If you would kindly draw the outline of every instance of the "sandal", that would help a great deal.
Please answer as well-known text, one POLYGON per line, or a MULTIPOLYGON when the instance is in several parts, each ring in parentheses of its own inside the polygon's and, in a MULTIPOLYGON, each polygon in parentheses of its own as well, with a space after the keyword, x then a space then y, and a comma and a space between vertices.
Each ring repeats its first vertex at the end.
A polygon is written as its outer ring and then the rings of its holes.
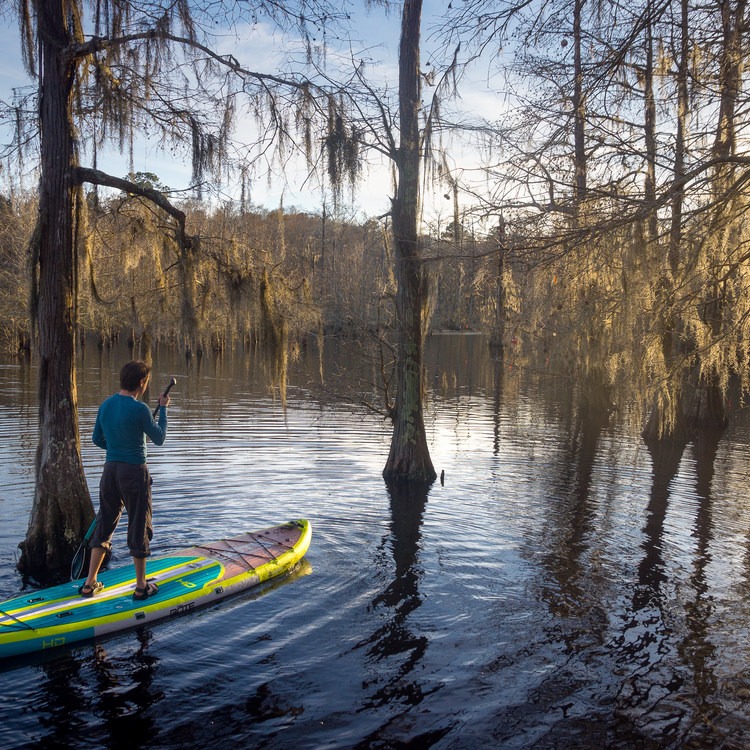
POLYGON ((105 587, 101 581, 96 581, 90 585, 85 583, 78 589, 79 593, 82 597, 88 598, 93 596, 102 590, 105 587))
POLYGON ((157 593, 159 589, 155 583, 151 582, 147 582, 147 586, 143 588, 136 587, 132 598, 138 601, 142 601, 147 599, 151 596, 157 593))

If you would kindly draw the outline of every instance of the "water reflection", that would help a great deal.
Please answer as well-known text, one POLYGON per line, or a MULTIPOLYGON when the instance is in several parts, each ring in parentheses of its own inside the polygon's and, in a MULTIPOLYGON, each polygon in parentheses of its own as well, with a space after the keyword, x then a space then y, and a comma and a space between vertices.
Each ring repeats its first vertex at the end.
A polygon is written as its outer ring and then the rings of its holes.
POLYGON ((642 530, 643 540, 641 545, 643 556, 638 568, 638 584, 633 601, 634 610, 641 610, 650 605, 658 606, 663 602, 664 594, 662 587, 667 578, 663 556, 663 542, 664 528, 670 497, 670 486, 678 472, 686 444, 678 439, 666 439, 646 443, 652 464, 652 481, 646 513, 646 523, 642 530))
POLYGON ((391 513, 390 534, 383 540, 381 551, 389 546, 395 566, 393 580, 372 600, 371 609, 385 619, 383 623, 357 647, 366 649, 366 654, 376 676, 364 684, 367 689, 377 687, 364 706, 371 707, 397 701, 412 705, 418 704, 423 698, 421 685, 410 676, 423 658, 428 646, 428 638, 414 631, 409 619, 422 602, 419 585, 423 572, 419 564, 421 529, 430 486, 426 483, 388 482, 387 486, 391 513))
POLYGON ((713 606, 708 591, 706 572, 711 561, 712 521, 711 489, 720 434, 703 431, 691 444, 695 469, 695 503, 688 503, 682 498, 682 507, 674 509, 675 514, 694 509, 692 530, 693 548, 666 550, 669 544, 667 526, 674 485, 686 452, 687 444, 679 440, 665 440, 649 443, 648 448, 652 461, 652 484, 643 534, 642 557, 638 569, 638 579, 630 610, 626 615, 622 635, 615 641, 618 648, 618 669, 627 673, 620 694, 620 710, 649 718, 643 724, 676 742, 691 734, 693 741, 709 730, 711 722, 721 714, 713 697, 717 682, 712 670, 715 651, 710 635, 713 606), (688 575, 684 592, 676 587, 676 567, 684 557, 691 558, 692 572, 688 575), (688 699, 698 708, 700 719, 696 723, 692 708, 685 704, 688 699))
POLYGON ((695 487, 698 503, 692 535, 695 540, 694 560, 689 578, 692 588, 692 597, 685 601, 686 636, 677 647, 682 658, 689 667, 695 691, 695 701, 704 722, 702 728, 704 734, 723 711, 715 698, 718 682, 713 668, 716 661, 716 648, 711 633, 715 607, 711 594, 707 571, 712 561, 712 545, 714 534, 712 486, 715 472, 716 460, 721 435, 719 431, 705 430, 700 433, 693 444, 695 456, 696 476, 695 487))
MULTIPOLYGON (((750 734, 749 688, 750 551, 746 502, 750 430, 678 444, 646 445, 590 399, 587 385, 572 394, 565 378, 490 358, 478 337, 431 339, 428 431, 447 480, 415 493, 395 484, 384 490, 380 472, 387 453, 388 427, 309 385, 320 375, 318 356, 313 354, 290 367, 289 402, 283 410, 262 361, 237 352, 186 365, 183 356, 155 351, 155 384, 177 377, 169 450, 152 452, 159 490, 161 543, 180 547, 201 537, 218 538, 240 524, 252 528, 280 517, 309 516, 315 529, 309 557, 315 574, 273 589, 143 631, 0 669, 0 748, 117 746, 122 735, 151 748, 422 748, 580 748, 744 747, 750 734)), ((32 497, 36 422, 33 366, 0 363, 0 556, 0 584, 8 596, 18 590, 11 555, 23 533, 32 497)), ((101 398, 114 390, 122 353, 90 349, 79 372, 85 463, 95 483, 100 473, 101 453, 87 448, 85 439, 101 398)), ((354 357, 330 344, 324 352, 327 369, 354 357)))
POLYGON ((153 717, 154 713, 149 710, 163 699, 165 693, 154 686, 154 679, 159 663, 159 658, 148 649, 153 636, 150 630, 145 628, 136 631, 138 647, 132 655, 123 660, 114 659, 109 656, 105 646, 97 645, 94 650, 93 667, 96 699, 90 709, 101 719, 102 724, 98 731, 106 736, 99 737, 99 742, 109 748, 147 747, 157 728, 153 717))
POLYGON ((493 408, 493 455, 499 455, 501 448, 501 417, 503 398, 503 393, 505 382, 505 376, 504 359, 500 356, 496 356, 493 361, 493 386, 492 390, 493 408))
POLYGON ((598 596, 597 592, 591 592, 591 578, 596 561, 591 555, 591 540, 594 535, 598 512, 598 498, 591 491, 602 435, 610 420, 610 414, 606 389, 590 382, 586 387, 578 389, 576 398, 570 400, 570 408, 566 415, 569 438, 565 449, 559 453, 550 487, 554 494, 550 507, 552 514, 549 520, 551 543, 546 544, 543 562, 550 575, 542 585, 542 597, 557 617, 575 616, 589 609, 591 595, 598 596))
POLYGON ((39 696, 40 706, 45 708, 38 713, 38 721, 41 727, 48 730, 47 736, 51 739, 49 744, 67 748, 85 725, 80 718, 81 707, 87 704, 87 696, 85 688, 82 684, 82 674, 81 663, 72 652, 64 652, 59 660, 45 664, 41 669, 46 680, 39 686, 39 696))
POLYGON ((632 603, 623 611, 622 628, 613 643, 616 650, 616 671, 623 678, 618 697, 618 710, 625 715, 649 716, 647 722, 663 736, 673 738, 677 735, 684 710, 669 704, 668 697, 683 687, 684 675, 670 667, 675 648, 673 628, 665 617, 664 605, 674 594, 665 588, 671 579, 666 567, 664 552, 665 523, 669 506, 670 488, 679 468, 685 446, 682 441, 664 440, 647 444, 652 463, 652 480, 641 546, 642 555, 638 567, 638 573, 632 596, 632 603))
POLYGON ((147 747, 156 729, 150 709, 165 696, 153 686, 159 660, 148 648, 151 637, 149 629, 140 629, 128 643, 137 643, 137 649, 127 648, 125 657, 112 657, 105 645, 66 649, 62 649, 54 655, 46 654, 29 661, 37 664, 41 679, 33 690, 36 721, 45 739, 38 746, 51 747, 97 747, 120 748, 147 747))

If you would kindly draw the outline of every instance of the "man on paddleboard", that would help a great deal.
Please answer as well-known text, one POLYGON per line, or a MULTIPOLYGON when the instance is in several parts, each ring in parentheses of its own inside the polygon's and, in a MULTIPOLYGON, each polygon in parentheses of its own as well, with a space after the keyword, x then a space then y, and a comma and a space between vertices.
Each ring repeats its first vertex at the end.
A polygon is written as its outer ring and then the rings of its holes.
POLYGON ((146 559, 150 554, 150 541, 152 537, 152 517, 151 478, 146 462, 147 457, 146 436, 158 447, 164 443, 167 431, 167 408, 170 402, 168 391, 160 395, 157 422, 146 403, 138 400, 148 388, 151 368, 143 362, 135 360, 125 364, 120 371, 120 391, 107 398, 99 408, 92 436, 93 443, 106 450, 106 458, 100 482, 99 498, 100 504, 96 525, 89 544, 91 555, 88 576, 78 592, 85 597, 93 596, 104 587, 96 578, 107 553, 111 548, 111 540, 124 508, 128 516, 127 544, 134 563, 136 577, 135 600, 144 600, 158 591, 156 584, 146 580, 146 559))

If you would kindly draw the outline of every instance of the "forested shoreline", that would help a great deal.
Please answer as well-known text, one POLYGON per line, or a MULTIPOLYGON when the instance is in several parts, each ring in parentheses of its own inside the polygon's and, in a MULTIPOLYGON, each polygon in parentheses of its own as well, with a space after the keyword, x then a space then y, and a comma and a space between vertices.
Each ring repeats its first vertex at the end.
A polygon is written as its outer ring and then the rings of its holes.
MULTIPOLYGON (((393 328, 393 260, 387 220, 360 221, 342 211, 312 213, 280 208, 239 210, 236 206, 210 207, 194 200, 183 205, 189 227, 202 241, 191 259, 188 278, 176 244, 166 237, 162 220, 142 198, 122 193, 100 199, 92 193, 87 201, 86 230, 81 239, 77 261, 79 338, 105 345, 113 338, 124 336, 148 345, 167 344, 190 356, 207 351, 220 352, 229 347, 265 345, 272 349, 283 341, 291 352, 312 335, 329 334, 359 337, 376 336, 393 328)), ((428 329, 492 332, 498 319, 497 238, 464 235, 456 242, 451 222, 446 228, 436 227, 437 236, 422 238, 430 281, 428 329)), ((29 349, 32 333, 33 286, 29 266, 29 247, 38 205, 33 195, 17 199, 0 199, 0 254, 4 266, 0 284, 0 346, 8 355, 29 349)), ((130 178, 156 184, 157 176, 140 174, 130 178)))

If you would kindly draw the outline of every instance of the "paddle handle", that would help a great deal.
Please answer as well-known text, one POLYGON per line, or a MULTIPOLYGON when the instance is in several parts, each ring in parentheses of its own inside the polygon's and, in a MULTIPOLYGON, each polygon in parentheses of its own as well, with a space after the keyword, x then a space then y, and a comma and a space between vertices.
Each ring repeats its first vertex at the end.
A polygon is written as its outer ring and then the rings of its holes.
MULTIPOLYGON (((167 387, 161 396, 167 396, 172 387, 177 384, 176 378, 172 377, 167 387)), ((158 404, 153 411, 153 417, 156 417, 160 408, 160 404, 158 404)))

